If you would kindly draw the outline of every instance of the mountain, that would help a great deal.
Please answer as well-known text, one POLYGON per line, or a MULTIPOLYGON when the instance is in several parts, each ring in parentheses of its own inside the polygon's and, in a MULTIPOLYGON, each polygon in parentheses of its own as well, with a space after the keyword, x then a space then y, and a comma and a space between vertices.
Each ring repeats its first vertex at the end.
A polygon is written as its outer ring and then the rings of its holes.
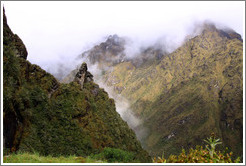
MULTIPOLYGON (((85 60, 92 65, 96 65, 101 72, 95 79, 96 81, 102 78, 103 84, 114 89, 114 93, 119 94, 127 99, 135 116, 141 119, 142 123, 133 129, 137 135, 141 135, 141 142, 145 149, 153 156, 165 154, 166 155, 179 153, 182 147, 188 149, 197 145, 204 145, 204 139, 212 133, 221 138, 225 146, 232 150, 234 154, 242 157, 243 153, 243 41, 240 35, 229 29, 219 29, 211 23, 204 23, 201 33, 193 37, 188 39, 179 47, 171 53, 165 52, 165 46, 159 47, 152 46, 141 50, 139 54, 133 57, 129 57, 126 52, 126 41, 116 35, 110 36, 108 40, 92 48, 81 55, 81 61, 85 60), (113 40, 120 41, 125 41, 116 44, 113 40), (115 47, 120 49, 114 50, 115 47), (145 129, 143 133, 141 129, 145 129)), ((77 69, 75 69, 72 73, 65 78, 63 82, 69 82, 77 69)))
POLYGON ((38 66, 33 64, 26 60, 27 56, 27 51, 25 46, 21 39, 10 30, 4 11, 3 24, 3 104, 3 127, 4 151, 17 152, 15 151, 37 152, 41 155, 50 155, 54 156, 65 155, 71 155, 86 156, 99 153, 106 147, 121 149, 130 152, 134 154, 134 160, 131 162, 150 162, 151 158, 146 151, 142 149, 140 142, 138 141, 134 132, 128 126, 126 122, 121 119, 120 115, 116 112, 114 100, 108 97, 107 92, 96 84, 93 80, 93 75, 88 71, 88 67, 86 63, 82 64, 70 84, 59 83, 55 77, 38 66))

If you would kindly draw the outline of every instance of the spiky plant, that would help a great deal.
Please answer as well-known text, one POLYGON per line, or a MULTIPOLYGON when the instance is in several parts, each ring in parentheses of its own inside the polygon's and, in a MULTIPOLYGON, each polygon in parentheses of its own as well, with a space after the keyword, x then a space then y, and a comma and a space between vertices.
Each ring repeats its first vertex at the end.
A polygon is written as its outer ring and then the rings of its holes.
POLYGON ((214 155, 216 145, 221 144, 223 143, 219 141, 221 140, 219 138, 217 139, 213 138, 215 137, 210 137, 206 139, 204 139, 205 142, 209 144, 211 148, 207 147, 209 146, 207 144, 206 147, 208 150, 211 158, 213 158, 213 153, 214 155))

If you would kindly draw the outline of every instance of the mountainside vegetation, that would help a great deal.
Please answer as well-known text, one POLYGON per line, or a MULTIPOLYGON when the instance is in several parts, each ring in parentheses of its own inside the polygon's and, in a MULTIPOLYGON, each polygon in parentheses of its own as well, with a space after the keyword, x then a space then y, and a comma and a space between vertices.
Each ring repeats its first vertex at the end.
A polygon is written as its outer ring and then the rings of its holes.
POLYGON ((27 56, 27 52, 25 46, 20 38, 12 32, 7 23, 6 17, 4 12, 3 31, 3 126, 4 150, 5 154, 17 152, 30 153, 37 153, 43 156, 67 156, 74 155, 84 157, 91 155, 100 154, 104 149, 111 148, 131 154, 130 159, 126 162, 150 162, 151 158, 146 151, 142 149, 141 145, 132 129, 129 128, 126 122, 121 119, 120 115, 116 112, 114 100, 108 97, 108 94, 93 81, 93 76, 87 70, 87 65, 84 63, 72 82, 68 84, 59 83, 56 78, 38 66, 33 64, 26 60, 27 56))
MULTIPOLYGON (((144 148, 149 152, 151 156, 162 155, 163 151, 167 158, 170 154, 180 154, 182 147, 186 150, 193 148, 197 145, 204 145, 202 139, 206 138, 213 132, 217 137, 222 138, 224 145, 220 147, 221 149, 227 147, 234 152, 235 156, 243 157, 243 44, 241 36, 232 30, 226 29, 219 29, 211 23, 204 23, 201 33, 187 40, 173 52, 169 53, 161 48, 151 47, 141 50, 141 53, 133 57, 128 56, 123 48, 125 45, 125 41, 116 35, 110 36, 108 40, 92 48, 81 55, 82 60, 87 59, 88 63, 95 65, 102 71, 100 75, 106 85, 113 88, 115 93, 117 93, 128 99, 134 114, 143 122, 133 130, 137 133, 144 128, 146 132, 142 134, 141 141, 144 148)), ((67 82, 71 81, 69 78, 79 69, 76 69, 62 81, 67 82)))
POLYGON ((243 39, 235 31, 228 29, 220 29, 211 23, 204 23, 200 33, 188 38, 174 51, 168 52, 165 45, 158 44, 147 47, 143 47, 136 53, 129 55, 127 39, 115 35, 109 36, 107 40, 82 53, 79 57, 81 64, 62 80, 60 81, 37 65, 30 63, 27 59, 28 52, 22 40, 8 26, 4 10, 3 13, 3 140, 4 162, 63 162, 67 163, 102 162, 122 163, 149 162, 163 163, 180 162, 192 163, 197 162, 211 162, 218 163, 243 161, 243 39), (121 107, 125 105, 132 119, 128 121, 130 116, 122 116, 117 108, 117 102, 121 102, 121 107), (110 98, 111 94, 122 97, 117 99, 110 98), (135 125, 129 125, 136 119, 135 125))

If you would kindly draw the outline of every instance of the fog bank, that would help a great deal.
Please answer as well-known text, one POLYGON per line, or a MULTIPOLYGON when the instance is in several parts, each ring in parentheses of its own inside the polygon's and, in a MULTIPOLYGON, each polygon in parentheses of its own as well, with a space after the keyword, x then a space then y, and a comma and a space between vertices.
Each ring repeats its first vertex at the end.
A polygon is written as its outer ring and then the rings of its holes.
MULTIPOLYGON (((181 43, 183 39, 191 30, 194 22, 200 22, 206 20, 210 20, 215 23, 229 27, 243 36, 244 28, 245 2, 241 1, 209 1, 194 1, 196 2, 186 1, 182 2, 178 1, 131 2, 127 1, 112 2, 66 1, 63 2, 47 1, 30 2, 26 1, 5 1, 0 3, 4 5, 8 23, 14 33, 18 34, 26 46, 29 54, 28 60, 55 74, 59 63, 65 64, 68 69, 74 63, 70 62, 80 54, 94 45, 104 40, 106 36, 114 34, 131 38, 133 45, 149 45, 157 40, 165 38, 168 42, 181 43)), ((139 47, 129 47, 137 52, 139 47)), ((133 56, 129 53, 128 56, 133 56)))

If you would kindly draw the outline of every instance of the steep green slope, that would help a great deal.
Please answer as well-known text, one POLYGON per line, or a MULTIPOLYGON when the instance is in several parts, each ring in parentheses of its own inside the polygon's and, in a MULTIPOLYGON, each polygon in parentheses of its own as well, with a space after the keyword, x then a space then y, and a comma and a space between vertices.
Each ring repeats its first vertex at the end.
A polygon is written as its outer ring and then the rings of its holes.
MULTIPOLYGON (((212 132, 224 140, 226 146, 228 146, 238 155, 242 155, 243 98, 243 78, 242 73, 243 63, 242 42, 235 38, 230 40, 218 30, 213 27, 209 27, 213 29, 204 30, 202 34, 189 41, 182 47, 170 55, 174 58, 172 64, 165 66, 171 71, 174 76, 171 89, 164 89, 155 101, 147 111, 152 113, 147 115, 146 125, 150 127, 153 131, 144 142, 149 149, 153 150, 157 153, 168 149, 168 153, 178 151, 179 147, 188 147, 198 143, 212 132), (151 138, 155 138, 156 142, 154 144, 151 138), (175 70, 180 66, 181 70, 175 70)), ((170 59, 163 59, 162 65, 167 64, 170 59)))
POLYGON ((208 136, 213 132, 218 137, 222 138, 222 141, 237 155, 242 155, 243 112, 243 43, 240 35, 231 30, 222 30, 218 29, 212 24, 205 23, 203 27, 203 31, 198 35, 188 40, 180 47, 170 54, 165 53, 151 47, 145 50, 139 55, 131 59, 127 59, 124 55, 124 51, 117 52, 119 61, 111 66, 108 60, 108 56, 107 52, 100 51, 99 47, 95 47, 87 52, 88 60, 93 64, 99 64, 98 67, 102 69, 104 65, 111 68, 102 73, 105 83, 112 88, 118 93, 127 98, 135 115, 143 121, 142 125, 135 129, 136 133, 140 129, 144 128, 146 132, 141 141, 143 146, 153 155, 161 155, 163 151, 167 155, 172 153, 177 154, 183 146, 187 149, 197 144, 202 144, 202 140, 208 136), (95 52, 100 52, 100 57, 97 62, 95 52), (93 55, 93 62, 89 57, 93 55))
MULTIPOLYGON (((13 152, 18 151, 37 152, 42 155, 51 155, 55 156, 64 155, 74 155, 85 156, 101 152, 106 147, 116 148, 128 151, 134 153, 134 158, 131 162, 149 162, 150 158, 147 152, 143 150, 133 131, 128 127, 127 123, 122 120, 120 116, 115 110, 114 100, 109 98, 106 92, 93 82, 92 75, 87 71, 87 67, 83 74, 85 75, 82 85, 75 80, 68 84, 61 84, 50 74, 43 70, 38 66, 32 64, 26 60, 27 52, 24 44, 18 36, 13 34, 10 28, 8 27, 6 18, 4 13, 3 54, 3 93, 4 149, 13 152)), ((81 79, 80 72, 75 76, 81 79)))

